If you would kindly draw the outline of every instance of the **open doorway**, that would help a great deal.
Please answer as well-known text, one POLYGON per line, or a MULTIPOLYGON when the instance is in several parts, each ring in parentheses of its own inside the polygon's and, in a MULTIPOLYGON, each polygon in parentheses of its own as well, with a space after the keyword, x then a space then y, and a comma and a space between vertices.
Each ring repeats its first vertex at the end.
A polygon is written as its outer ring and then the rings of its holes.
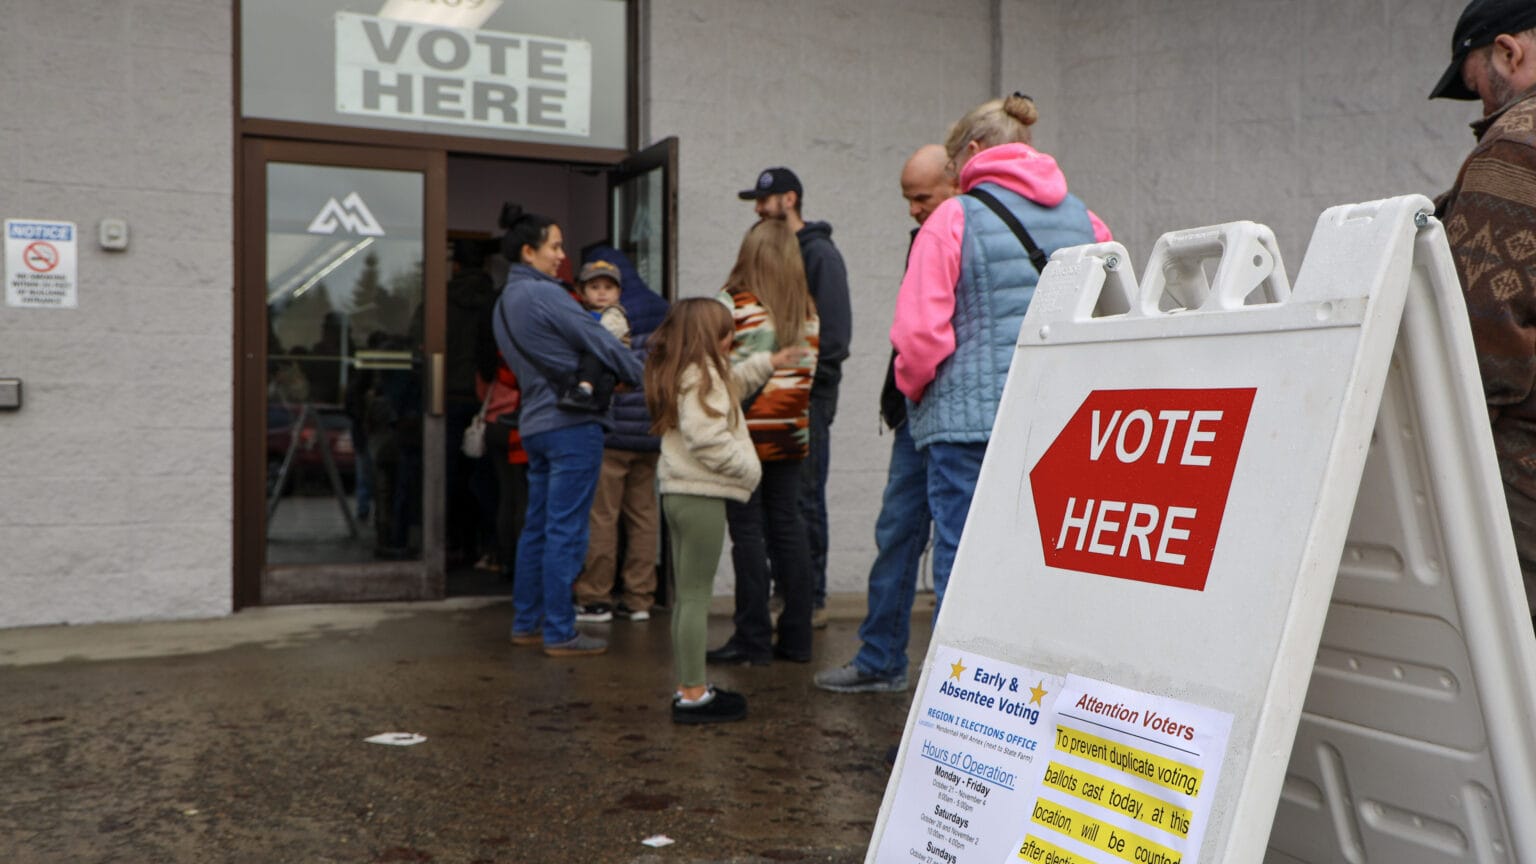
MULTIPOLYGON (((511 587, 508 553, 506 507, 518 505, 501 500, 507 483, 515 482, 496 446, 477 459, 464 457, 459 445, 483 403, 485 385, 495 360, 489 320, 510 264, 501 253, 499 216, 507 203, 552 219, 563 228, 567 258, 559 275, 569 285, 588 250, 600 245, 613 247, 625 256, 647 288, 670 299, 673 293, 670 248, 675 209, 670 203, 676 149, 674 138, 617 166, 609 167, 450 155, 446 170, 449 261, 446 288, 444 542, 448 596, 509 594, 511 587)), ((493 424, 487 434, 504 437, 507 432, 493 424)))
MULTIPOLYGON (((519 481, 521 470, 500 464, 505 458, 503 448, 491 445, 480 458, 468 458, 460 451, 464 434, 481 408, 488 373, 493 376, 496 358, 489 318, 505 281, 509 262, 501 253, 499 217, 506 203, 554 219, 563 229, 569 257, 559 277, 570 283, 582 247, 607 238, 607 170, 555 163, 456 156, 447 161, 447 217, 450 263, 447 285, 445 401, 445 478, 444 489, 446 588, 448 596, 509 594, 512 584, 507 558, 510 544, 499 537, 521 521, 498 511, 526 499, 502 487, 519 481)), ((493 423, 486 434, 507 436, 507 430, 493 423)))

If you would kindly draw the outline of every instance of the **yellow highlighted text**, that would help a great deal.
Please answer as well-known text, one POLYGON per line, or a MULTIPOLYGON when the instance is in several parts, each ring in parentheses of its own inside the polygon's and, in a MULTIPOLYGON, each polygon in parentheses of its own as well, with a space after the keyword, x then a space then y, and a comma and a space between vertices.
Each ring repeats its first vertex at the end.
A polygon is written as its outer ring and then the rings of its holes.
POLYGON ((1056 749, 1060 752, 1076 756, 1144 778, 1171 790, 1193 798, 1198 796, 1204 773, 1202 769, 1156 755, 1147 751, 1121 744, 1075 729, 1058 724, 1056 731, 1056 749))

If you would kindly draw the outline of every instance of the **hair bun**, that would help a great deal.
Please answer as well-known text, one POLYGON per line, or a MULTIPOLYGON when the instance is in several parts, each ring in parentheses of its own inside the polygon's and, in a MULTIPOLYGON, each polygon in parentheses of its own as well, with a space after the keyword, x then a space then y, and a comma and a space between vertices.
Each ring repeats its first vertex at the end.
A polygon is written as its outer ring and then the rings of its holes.
POLYGON ((1032 126, 1038 119, 1038 110, 1032 98, 1020 91, 1016 91, 1004 99, 1003 106, 1004 112, 1025 126, 1032 126))
POLYGON ((504 203, 498 218, 498 225, 504 230, 509 230, 515 223, 525 215, 523 209, 520 205, 510 202, 504 203))

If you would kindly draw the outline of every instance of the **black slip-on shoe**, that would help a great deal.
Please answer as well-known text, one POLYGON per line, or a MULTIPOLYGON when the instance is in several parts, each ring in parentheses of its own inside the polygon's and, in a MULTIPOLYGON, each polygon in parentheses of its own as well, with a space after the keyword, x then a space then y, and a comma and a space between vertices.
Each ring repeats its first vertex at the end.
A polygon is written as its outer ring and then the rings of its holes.
POLYGON ((735 692, 711 688, 712 698, 703 704, 691 706, 684 706, 675 698, 671 710, 671 719, 675 723, 688 725, 739 721, 747 716, 747 703, 745 697, 735 692))

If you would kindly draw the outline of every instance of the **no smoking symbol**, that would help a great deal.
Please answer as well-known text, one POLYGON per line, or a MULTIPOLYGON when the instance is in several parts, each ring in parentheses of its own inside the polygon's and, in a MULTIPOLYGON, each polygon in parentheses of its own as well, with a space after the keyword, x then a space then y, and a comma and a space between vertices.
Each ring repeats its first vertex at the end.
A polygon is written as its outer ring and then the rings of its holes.
POLYGON ((28 245, 23 251, 23 260, 26 266, 35 272, 44 273, 51 271, 58 265, 60 256, 57 249, 50 243, 43 241, 37 241, 28 245))

